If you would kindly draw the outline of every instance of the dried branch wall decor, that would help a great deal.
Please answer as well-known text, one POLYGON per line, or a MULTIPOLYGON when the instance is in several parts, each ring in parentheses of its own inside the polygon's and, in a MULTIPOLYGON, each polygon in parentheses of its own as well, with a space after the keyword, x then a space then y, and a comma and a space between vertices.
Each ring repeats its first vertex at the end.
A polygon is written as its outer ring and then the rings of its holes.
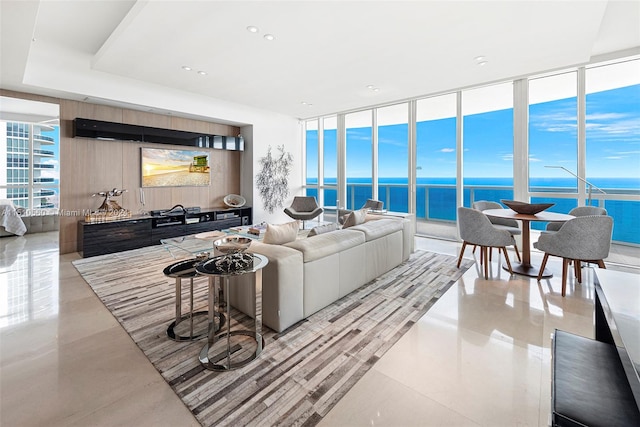
POLYGON ((284 145, 277 147, 279 154, 274 158, 271 152, 271 146, 268 147, 267 155, 259 160, 262 169, 256 177, 256 183, 266 211, 272 214, 276 208, 281 208, 289 194, 288 179, 291 169, 293 161, 292 154, 284 151, 284 145))

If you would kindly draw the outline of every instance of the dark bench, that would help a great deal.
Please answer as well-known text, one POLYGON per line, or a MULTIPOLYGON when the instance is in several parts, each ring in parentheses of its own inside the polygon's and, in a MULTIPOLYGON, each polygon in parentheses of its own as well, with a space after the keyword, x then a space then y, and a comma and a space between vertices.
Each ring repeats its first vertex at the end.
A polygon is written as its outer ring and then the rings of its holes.
POLYGON ((564 331, 555 330, 552 348, 552 399, 551 406, 553 426, 604 426, 608 427, 625 426, 640 426, 640 413, 622 363, 619 352, 624 350, 614 345, 575 335, 564 331))

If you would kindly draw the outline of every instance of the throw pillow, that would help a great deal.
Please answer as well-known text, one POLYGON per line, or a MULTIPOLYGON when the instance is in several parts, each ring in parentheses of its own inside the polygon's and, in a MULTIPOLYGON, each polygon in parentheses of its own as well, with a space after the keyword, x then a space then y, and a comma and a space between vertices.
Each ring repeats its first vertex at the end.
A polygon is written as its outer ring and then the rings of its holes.
POLYGON ((263 243, 272 244, 282 244, 292 242, 296 240, 299 228, 299 221, 293 221, 288 223, 278 225, 272 224, 267 224, 267 228, 264 236, 263 243))
POLYGON ((343 228, 346 228, 364 223, 367 213, 367 209, 361 209, 352 212, 348 215, 343 224, 343 228))
POLYGON ((334 223, 329 223, 315 227, 309 232, 307 237, 310 237, 329 232, 334 231, 339 229, 338 224, 334 223))

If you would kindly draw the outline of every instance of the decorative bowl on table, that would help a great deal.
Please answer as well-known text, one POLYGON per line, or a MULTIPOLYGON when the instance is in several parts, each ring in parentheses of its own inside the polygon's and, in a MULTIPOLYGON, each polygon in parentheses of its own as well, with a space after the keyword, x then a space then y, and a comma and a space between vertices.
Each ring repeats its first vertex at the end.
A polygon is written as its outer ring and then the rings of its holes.
POLYGON ((235 194, 229 194, 223 198, 223 202, 228 206, 234 208, 238 208, 243 206, 246 204, 246 200, 243 196, 235 194))
POLYGON ((205 240, 211 240, 215 241, 227 235, 223 232, 221 231, 211 231, 209 232, 205 232, 196 234, 194 237, 198 239, 205 240))
POLYGON ((253 256, 249 254, 244 253, 249 247, 252 241, 252 239, 245 237, 233 236, 230 236, 214 241, 213 246, 225 255, 214 260, 214 264, 211 268, 215 268, 218 272, 231 273, 238 272, 244 269, 253 262, 253 256))
POLYGON ((214 241, 213 244, 215 249, 226 255, 237 253, 241 253, 248 249, 251 244, 252 239, 246 237, 234 236, 229 236, 214 241))
POLYGON ((516 201, 510 200, 501 200, 502 203, 517 213, 522 214, 534 215, 547 209, 555 205, 555 203, 544 203, 534 204, 516 201))

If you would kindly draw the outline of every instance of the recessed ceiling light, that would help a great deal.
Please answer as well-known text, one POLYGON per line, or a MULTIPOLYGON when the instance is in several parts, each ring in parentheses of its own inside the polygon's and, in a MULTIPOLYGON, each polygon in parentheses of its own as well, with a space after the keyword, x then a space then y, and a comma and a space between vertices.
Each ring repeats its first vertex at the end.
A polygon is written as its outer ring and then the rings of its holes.
POLYGON ((484 66, 489 62, 487 61, 481 61, 476 64, 479 66, 484 66))
POLYGON ((374 88, 372 90, 375 92, 377 92, 381 89, 377 88, 374 88))
POLYGON ((371 90, 375 88, 374 87, 373 85, 368 85, 367 88, 371 90))
POLYGON ((313 104, 303 101, 300 103, 305 106, 312 106, 313 104))
POLYGON ((246 27, 247 30, 252 33, 257 33, 259 31, 258 27, 253 26, 250 26, 246 27))
POLYGON ((265 39, 269 41, 273 41, 275 38, 275 36, 271 34, 266 34, 264 35, 264 39, 265 39))
POLYGON ((207 72, 203 71, 198 71, 198 74, 201 75, 207 75, 207 72))
POLYGON ((192 69, 191 67, 187 66, 182 66, 182 69, 187 71, 191 71, 192 69))
POLYGON ((474 58, 474 59, 479 62, 479 61, 483 61, 487 58, 485 56, 481 55, 474 58))

